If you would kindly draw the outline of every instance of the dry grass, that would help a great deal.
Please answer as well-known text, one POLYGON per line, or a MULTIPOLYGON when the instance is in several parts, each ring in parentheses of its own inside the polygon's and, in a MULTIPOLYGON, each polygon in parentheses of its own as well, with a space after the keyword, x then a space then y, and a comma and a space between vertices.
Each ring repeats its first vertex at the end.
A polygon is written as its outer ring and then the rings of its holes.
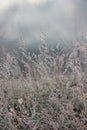
MULTIPOLYGON (((82 70, 81 65, 80 67, 82 60, 78 55, 73 55, 78 53, 78 48, 77 48, 72 49, 75 50, 71 52, 66 61, 63 61, 66 59, 66 55, 50 55, 48 49, 45 48, 44 51, 42 51, 38 57, 33 56, 29 62, 27 62, 23 61, 26 67, 25 67, 27 71, 25 72, 27 73, 25 77, 24 77, 21 72, 21 76, 18 79, 14 77, 13 78, 1 79, 0 82, 0 130, 86 130, 87 128, 87 84, 85 80, 83 79, 82 72, 84 73, 82 70), (65 62, 67 63, 64 67, 65 62), (77 64, 78 59, 79 63, 77 64), (71 71, 69 70, 67 69, 71 69, 71 71)), ((81 56, 83 56, 83 53, 81 52, 81 56)), ((86 60, 86 56, 84 60, 85 61, 86 60)), ((83 46, 85 49, 87 48, 83 46)))

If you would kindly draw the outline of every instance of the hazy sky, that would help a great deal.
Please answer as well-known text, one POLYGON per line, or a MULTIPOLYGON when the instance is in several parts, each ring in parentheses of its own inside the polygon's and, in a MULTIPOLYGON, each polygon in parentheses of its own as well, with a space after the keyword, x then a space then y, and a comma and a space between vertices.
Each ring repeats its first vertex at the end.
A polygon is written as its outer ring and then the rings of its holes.
POLYGON ((87 9, 87 4, 86 0, 4 0, 0 0, 0 44, 6 43, 4 44, 6 44, 11 42, 12 44, 16 42, 21 41, 22 39, 27 43, 32 44, 37 42, 40 40, 40 36, 42 33, 43 32, 47 34, 47 38, 50 43, 54 43, 58 42, 58 40, 63 38, 66 39, 70 39, 74 38, 74 36, 80 33, 85 33, 86 31, 86 27, 87 17, 86 13, 87 9))

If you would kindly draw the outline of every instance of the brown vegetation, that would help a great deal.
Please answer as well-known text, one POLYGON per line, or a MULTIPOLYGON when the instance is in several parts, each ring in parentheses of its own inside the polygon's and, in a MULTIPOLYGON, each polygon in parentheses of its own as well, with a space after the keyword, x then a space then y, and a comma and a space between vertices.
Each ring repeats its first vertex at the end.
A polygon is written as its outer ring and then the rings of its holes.
POLYGON ((16 56, 13 55, 9 53, 10 54, 6 54, 1 58, 0 67, 0 130, 87 130, 87 79, 86 81, 87 73, 87 46, 86 44, 78 45, 73 46, 73 48, 65 49, 62 47, 58 47, 56 52, 53 50, 49 50, 49 49, 45 43, 42 43, 41 47, 40 48, 40 54, 38 55, 34 55, 36 54, 31 55, 25 51, 27 50, 23 48, 21 48, 21 54, 16 54, 16 56))

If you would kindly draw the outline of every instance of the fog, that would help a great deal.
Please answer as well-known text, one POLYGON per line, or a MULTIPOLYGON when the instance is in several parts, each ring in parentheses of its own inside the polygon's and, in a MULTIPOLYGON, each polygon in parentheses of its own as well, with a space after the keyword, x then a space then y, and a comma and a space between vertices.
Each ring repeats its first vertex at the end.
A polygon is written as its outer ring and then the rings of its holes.
POLYGON ((47 42, 51 43, 49 44, 54 44, 59 42, 60 39, 65 40, 73 40, 82 36, 86 37, 86 33, 87 27, 86 29, 87 17, 87 1, 85 0, 4 0, 2 1, 0 0, 0 45, 6 45, 11 44, 9 45, 19 44, 23 42, 30 45, 34 45, 41 42, 41 37, 46 37, 47 42))

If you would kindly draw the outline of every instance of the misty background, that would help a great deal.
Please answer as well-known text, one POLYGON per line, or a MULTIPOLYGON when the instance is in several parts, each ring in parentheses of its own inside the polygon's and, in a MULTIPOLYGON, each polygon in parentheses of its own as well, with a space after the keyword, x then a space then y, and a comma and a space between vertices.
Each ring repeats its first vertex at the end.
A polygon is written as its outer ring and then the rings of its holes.
POLYGON ((24 43, 27 45, 32 46, 32 47, 37 45, 37 44, 41 42, 41 38, 43 37, 43 34, 45 38, 46 36, 46 41, 50 44, 56 44, 62 40, 64 43, 64 41, 68 43, 67 44, 71 41, 75 42, 75 40, 80 39, 83 37, 86 39, 87 37, 87 1, 85 0, 17 0, 4 0, 2 1, 0 0, 0 47, 6 46, 6 48, 14 48, 15 45, 20 45, 18 44, 24 43))

